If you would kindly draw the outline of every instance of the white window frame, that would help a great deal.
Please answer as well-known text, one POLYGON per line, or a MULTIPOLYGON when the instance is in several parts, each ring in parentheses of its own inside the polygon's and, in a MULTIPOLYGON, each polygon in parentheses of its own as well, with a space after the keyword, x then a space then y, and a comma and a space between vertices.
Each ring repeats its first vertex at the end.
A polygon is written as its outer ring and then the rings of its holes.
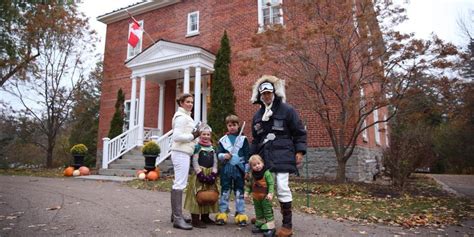
POLYGON ((373 111, 374 127, 375 141, 376 145, 380 145, 380 138, 379 123, 375 123, 379 120, 378 117, 379 117, 378 114, 378 109, 376 109, 373 111))
MULTIPOLYGON (((133 22, 129 24, 129 28, 127 36, 127 60, 134 57, 135 56, 141 52, 142 50, 143 34, 142 36, 138 43, 136 47, 134 49, 128 42, 128 38, 130 34, 132 28, 133 22)), ((142 28, 143 30, 144 28, 144 21, 142 20, 138 21, 138 22, 142 28)))
POLYGON ((284 25, 283 18, 283 10, 282 8, 283 0, 257 0, 258 4, 258 18, 259 32, 263 32, 267 28, 277 24, 284 25), (275 15, 274 14, 274 7, 278 7, 279 13, 278 11, 279 17, 279 22, 273 22, 273 17, 269 17, 269 24, 265 25, 264 20, 264 10, 269 9, 269 16, 275 15))
POLYGON ((384 117, 384 121, 387 121, 384 123, 385 133, 385 141, 386 147, 389 147, 389 138, 388 134, 389 136, 388 131, 388 121, 385 120, 387 120, 387 116, 385 113, 384 117))
POLYGON ((192 36, 199 35, 199 21, 200 23, 199 16, 199 11, 196 11, 188 13, 187 20, 187 32, 186 37, 190 37, 192 36), (192 16, 196 16, 196 29, 193 30, 192 28, 193 24, 192 20, 192 16))
MULTIPOLYGON (((360 88, 360 107, 363 108, 361 107, 365 106, 365 95, 364 88, 360 88)), ((368 142, 368 129, 366 129, 362 131, 362 137, 364 142, 368 142)), ((362 126, 362 128, 365 128, 367 125, 366 119, 364 119, 362 126)))
MULTIPOLYGON (((130 127, 129 124, 130 118, 131 100, 125 100, 124 103, 124 117, 123 132, 127 131, 130 127)), ((138 123, 138 99, 135 99, 136 106, 135 107, 135 120, 134 120, 136 124, 135 125, 139 124, 138 123)))

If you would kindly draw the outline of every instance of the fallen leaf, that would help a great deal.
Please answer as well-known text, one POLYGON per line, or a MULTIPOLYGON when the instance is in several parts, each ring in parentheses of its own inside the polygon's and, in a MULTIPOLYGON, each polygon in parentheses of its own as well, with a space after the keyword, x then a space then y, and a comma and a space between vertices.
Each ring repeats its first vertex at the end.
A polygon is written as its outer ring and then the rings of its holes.
POLYGON ((46 208, 46 210, 56 210, 61 209, 61 206, 56 206, 52 207, 46 208))

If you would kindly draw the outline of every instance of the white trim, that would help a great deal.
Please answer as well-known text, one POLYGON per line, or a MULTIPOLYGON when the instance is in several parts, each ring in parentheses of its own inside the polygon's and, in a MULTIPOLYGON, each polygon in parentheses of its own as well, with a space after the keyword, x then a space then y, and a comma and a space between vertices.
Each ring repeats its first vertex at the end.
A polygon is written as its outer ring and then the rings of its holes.
POLYGON ((389 142, 388 121, 385 120, 387 120, 387 116, 385 113, 383 117, 385 119, 383 120, 387 122, 384 122, 385 141, 386 147, 389 147, 389 142))
POLYGON ((197 122, 201 121, 201 99, 202 101, 201 92, 201 67, 196 65, 195 70, 194 89, 194 102, 195 100, 194 107, 194 121, 197 122))
POLYGON ((139 108, 138 112, 139 112, 138 120, 138 124, 139 128, 138 133, 137 145, 142 146, 144 140, 144 136, 143 132, 144 128, 145 100, 146 84, 146 79, 144 76, 140 77, 140 85, 139 104, 139 108))
POLYGON ((155 0, 153 1, 145 1, 132 6, 126 7, 122 9, 111 12, 97 17, 96 19, 100 22, 105 23, 103 24, 108 24, 129 18, 127 11, 133 16, 136 16, 150 11, 168 6, 182 1, 180 0, 155 0))
MULTIPOLYGON (((129 24, 129 25, 127 37, 127 51, 126 60, 131 59, 142 51, 143 41, 143 34, 139 41, 136 47, 134 49, 128 42, 128 38, 132 29, 133 22, 129 24)), ((142 20, 138 21, 138 22, 142 28, 143 30, 144 28, 144 21, 142 20)))
POLYGON ((199 35, 199 22, 200 24, 199 15, 199 11, 196 11, 188 13, 187 18, 187 30, 186 37, 190 37, 192 36, 199 35), (192 19, 192 16, 196 16, 196 29, 194 30, 191 29, 193 25, 191 24, 193 23, 191 19, 192 19))
POLYGON ((380 145, 380 138, 379 123, 375 123, 379 120, 378 111, 378 109, 375 109, 373 112, 374 126, 375 141, 376 145, 380 145))

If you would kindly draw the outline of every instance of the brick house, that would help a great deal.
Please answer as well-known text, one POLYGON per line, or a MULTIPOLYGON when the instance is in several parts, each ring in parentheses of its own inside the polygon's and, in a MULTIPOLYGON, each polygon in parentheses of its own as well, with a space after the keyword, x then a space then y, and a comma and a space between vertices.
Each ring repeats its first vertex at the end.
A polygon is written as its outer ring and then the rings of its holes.
MULTIPOLYGON (((172 116, 177 108, 175 98, 179 93, 190 92, 195 95, 194 119, 206 122, 208 109, 212 98, 210 91, 214 61, 225 29, 229 37, 232 50, 232 61, 230 73, 235 91, 237 115, 248 124, 258 107, 250 103, 251 87, 257 78, 265 72, 240 77, 239 70, 243 63, 238 56, 256 52, 251 45, 251 36, 263 30, 262 26, 270 24, 284 24, 284 13, 279 0, 250 0, 228 1, 202 0, 158 0, 147 2, 142 2, 99 16, 98 20, 107 25, 104 59, 104 79, 102 87, 98 141, 98 156, 103 169, 107 169, 116 159, 155 135, 162 148, 163 152, 167 153, 172 116), (113 139, 106 138, 114 111, 114 106, 119 88, 123 90, 126 100, 125 105, 126 123, 123 134, 113 139), (132 21, 128 14, 129 12, 142 26, 146 32, 137 46, 133 49, 127 42, 132 21)), ((380 158, 380 147, 387 145, 387 134, 380 124, 365 131, 359 140, 357 148, 347 165, 347 177, 353 180, 362 181, 371 180, 380 158)), ((334 177, 337 164, 333 156, 330 140, 316 118, 308 120, 308 162, 311 176, 325 176, 334 177)), ((371 119, 382 120, 385 115, 376 111, 371 119)), ((294 98, 288 97, 288 103, 292 104, 294 98)), ((244 133, 251 134, 249 126, 244 133)), ((159 162, 167 157, 162 155, 159 162)), ((296 105, 298 112, 303 113, 296 105)))

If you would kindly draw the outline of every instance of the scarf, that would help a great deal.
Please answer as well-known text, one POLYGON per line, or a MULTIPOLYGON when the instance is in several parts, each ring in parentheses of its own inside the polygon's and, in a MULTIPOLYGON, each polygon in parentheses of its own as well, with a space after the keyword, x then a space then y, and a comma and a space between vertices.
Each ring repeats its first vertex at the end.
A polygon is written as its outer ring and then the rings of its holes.
MULTIPOLYGON (((270 117, 273 115, 273 111, 271 110, 273 103, 273 101, 275 97, 273 95, 273 97, 272 104, 271 102, 268 106, 267 104, 263 103, 265 107, 265 111, 263 115, 262 116, 262 121, 269 121, 270 117)), ((260 100, 263 101, 262 97, 260 100)))
POLYGON ((209 140, 204 141, 201 139, 199 139, 199 144, 202 146, 207 147, 212 146, 212 142, 209 140))
POLYGON ((252 170, 252 176, 253 176, 255 180, 259 180, 262 179, 266 170, 265 166, 262 170, 258 171, 256 171, 252 170))

